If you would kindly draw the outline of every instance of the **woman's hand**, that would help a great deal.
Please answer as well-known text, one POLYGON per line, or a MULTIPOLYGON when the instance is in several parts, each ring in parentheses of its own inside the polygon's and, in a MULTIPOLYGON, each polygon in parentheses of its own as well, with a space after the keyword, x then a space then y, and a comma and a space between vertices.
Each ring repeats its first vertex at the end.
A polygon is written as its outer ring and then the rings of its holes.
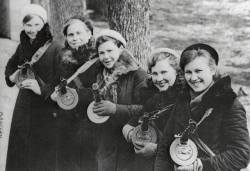
POLYGON ((155 155, 157 147, 157 144, 153 143, 147 143, 139 142, 134 143, 139 147, 142 147, 138 149, 136 148, 134 148, 136 154, 139 154, 145 157, 151 157, 155 155))
POLYGON ((127 124, 123 127, 122 131, 123 135, 127 142, 131 142, 132 140, 132 136, 134 128, 134 127, 128 124, 127 124))
POLYGON ((19 71, 19 69, 17 69, 13 74, 9 76, 9 80, 14 83, 15 81, 15 77, 16 79, 17 74, 19 71))
POLYGON ((94 104, 93 108, 93 112, 97 114, 97 115, 104 116, 110 116, 115 115, 116 111, 116 104, 113 103, 107 100, 102 100, 99 102, 94 104))
POLYGON ((179 166, 175 167, 175 171, 195 171, 192 163, 191 165, 185 166, 179 166))
POLYGON ((186 166, 175 166, 175 171, 201 171, 203 170, 203 166, 201 161, 199 158, 197 159, 196 160, 193 164, 186 166))
POLYGON ((41 95, 41 90, 39 85, 37 81, 38 80, 32 79, 27 79, 23 81, 21 85, 21 88, 29 89, 33 91, 35 94, 40 95, 41 95))
POLYGON ((58 91, 55 90, 50 96, 51 100, 55 102, 57 101, 58 91))

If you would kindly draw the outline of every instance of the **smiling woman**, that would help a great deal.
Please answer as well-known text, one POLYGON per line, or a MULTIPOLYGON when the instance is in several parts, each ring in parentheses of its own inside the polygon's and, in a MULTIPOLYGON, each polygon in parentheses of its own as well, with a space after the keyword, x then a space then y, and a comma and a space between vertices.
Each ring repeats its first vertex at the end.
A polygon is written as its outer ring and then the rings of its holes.
POLYGON ((188 47, 182 52, 180 60, 180 66, 185 73, 185 79, 188 85, 187 89, 177 98, 176 103, 168 123, 165 128, 163 138, 160 144, 156 159, 155 167, 155 171, 175 170, 179 171, 183 170, 206 171, 229 170, 239 171, 241 169, 246 167, 250 158, 250 149, 249 134, 247 128, 246 112, 244 108, 237 98, 231 87, 231 80, 229 76, 222 76, 216 75, 219 58, 215 49, 208 45, 204 44, 195 44, 188 47), (188 147, 192 147, 193 150, 198 149, 198 156, 194 158, 196 160, 189 163, 185 162, 185 157, 188 147), (190 145, 193 141, 196 146, 190 145), (179 144, 177 140, 181 140, 179 144))
POLYGON ((17 99, 15 104, 11 126, 6 166, 6 171, 19 170, 45 170, 52 167, 54 162, 55 154, 54 138, 56 134, 51 118, 56 108, 55 104, 48 98, 52 90, 54 85, 50 84, 54 77, 57 58, 57 54, 61 48, 60 44, 52 40, 52 36, 47 21, 47 13, 41 6, 32 4, 23 8, 22 15, 23 30, 20 35, 20 42, 13 56, 8 61, 5 72, 5 78, 8 86, 12 87, 16 84, 20 88, 17 99), (41 164, 48 161, 52 162, 47 165, 41 164))
POLYGON ((23 25, 25 33, 28 35, 31 40, 31 41, 35 39, 38 32, 39 31, 41 30, 44 25, 44 22, 42 18, 36 15, 28 15, 24 17, 23 22, 24 24, 23 25))
POLYGON ((174 50, 166 48, 156 48, 151 54, 148 59, 148 70, 150 77, 146 82, 146 87, 142 87, 140 90, 140 103, 143 104, 143 109, 141 113, 145 113, 141 116, 136 116, 131 119, 123 128, 123 134, 126 140, 134 145, 135 160, 133 162, 133 170, 153 171, 155 156, 159 142, 160 142, 162 133, 167 122, 170 116, 171 107, 175 101, 179 93, 183 91, 184 84, 183 80, 183 76, 180 68, 178 64, 179 57, 174 50), (146 123, 149 128, 145 131, 141 131, 146 123), (156 132, 154 137, 152 131, 150 132, 150 126, 156 132), (158 116, 153 115, 159 111, 163 111, 158 116), (154 138, 157 141, 153 141, 154 138))
POLYGON ((125 49, 126 45, 126 41, 121 34, 113 30, 106 29, 101 31, 97 37, 96 42, 96 47, 98 51, 101 66, 97 75, 97 83, 100 88, 100 91, 103 98, 101 101, 94 104, 93 111, 97 116, 110 116, 108 121, 99 126, 98 143, 97 159, 98 163, 98 170, 103 171, 115 171, 130 170, 132 169, 133 153, 133 149, 130 144, 128 144, 122 136, 121 131, 123 126, 133 115, 137 115, 142 106, 138 104, 139 97, 138 94, 140 88, 144 86, 146 77, 146 72, 139 67, 134 57, 125 49))
POLYGON ((93 27, 90 20, 82 16, 73 16, 67 20, 63 28, 63 32, 65 39, 65 47, 59 52, 59 63, 56 69, 56 81, 58 85, 51 97, 52 100, 58 103, 59 107, 55 117, 55 122, 57 126, 58 136, 56 137, 57 147, 57 170, 68 170, 81 171, 79 170, 95 171, 97 166, 95 159, 96 143, 94 140, 96 133, 96 127, 90 122, 86 116, 87 111, 87 107, 92 100, 92 93, 90 88, 96 79, 97 69, 100 64, 97 58, 97 53, 95 47, 95 41, 93 35, 93 27), (82 68, 86 68, 85 72, 77 72, 82 68), (68 82, 75 74, 77 75, 72 81, 68 82), (92 61, 92 65, 87 66, 85 65, 92 61))

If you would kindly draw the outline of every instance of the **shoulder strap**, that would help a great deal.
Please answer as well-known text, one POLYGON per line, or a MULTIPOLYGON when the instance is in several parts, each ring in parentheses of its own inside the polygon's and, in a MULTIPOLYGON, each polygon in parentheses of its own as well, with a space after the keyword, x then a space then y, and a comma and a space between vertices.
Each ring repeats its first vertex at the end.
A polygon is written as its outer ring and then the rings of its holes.
POLYGON ((96 58, 92 59, 83 64, 80 68, 78 68, 76 72, 69 78, 67 80, 67 84, 68 84, 78 76, 79 74, 84 72, 94 64, 98 59, 99 58, 96 58))
POLYGON ((32 57, 30 62, 28 62, 31 66, 35 63, 39 61, 39 60, 43 55, 51 44, 51 40, 48 40, 43 46, 38 49, 32 57))
POLYGON ((215 155, 215 153, 202 141, 199 137, 194 135, 194 136, 191 137, 191 138, 195 143, 198 147, 200 149, 210 157, 214 157, 215 155))

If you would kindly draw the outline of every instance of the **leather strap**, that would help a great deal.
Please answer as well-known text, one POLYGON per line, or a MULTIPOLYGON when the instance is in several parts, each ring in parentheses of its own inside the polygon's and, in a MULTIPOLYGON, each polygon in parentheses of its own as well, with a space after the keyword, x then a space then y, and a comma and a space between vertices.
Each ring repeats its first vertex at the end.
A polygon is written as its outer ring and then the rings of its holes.
POLYGON ((92 59, 83 64, 80 68, 78 68, 76 72, 69 78, 67 80, 67 84, 68 84, 73 80, 80 74, 84 72, 94 64, 98 59, 99 58, 96 58, 92 59))
POLYGON ((48 48, 51 44, 51 40, 48 40, 43 46, 38 49, 32 57, 30 62, 25 63, 27 64, 31 64, 29 65, 31 66, 35 63, 39 61, 48 48))

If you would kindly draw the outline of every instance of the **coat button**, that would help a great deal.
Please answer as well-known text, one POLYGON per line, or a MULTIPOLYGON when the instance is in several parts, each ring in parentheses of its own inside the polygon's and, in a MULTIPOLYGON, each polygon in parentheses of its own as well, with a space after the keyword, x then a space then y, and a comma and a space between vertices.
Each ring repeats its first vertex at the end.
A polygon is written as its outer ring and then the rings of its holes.
POLYGON ((57 117, 57 113, 55 112, 53 112, 52 115, 55 119, 57 117))

